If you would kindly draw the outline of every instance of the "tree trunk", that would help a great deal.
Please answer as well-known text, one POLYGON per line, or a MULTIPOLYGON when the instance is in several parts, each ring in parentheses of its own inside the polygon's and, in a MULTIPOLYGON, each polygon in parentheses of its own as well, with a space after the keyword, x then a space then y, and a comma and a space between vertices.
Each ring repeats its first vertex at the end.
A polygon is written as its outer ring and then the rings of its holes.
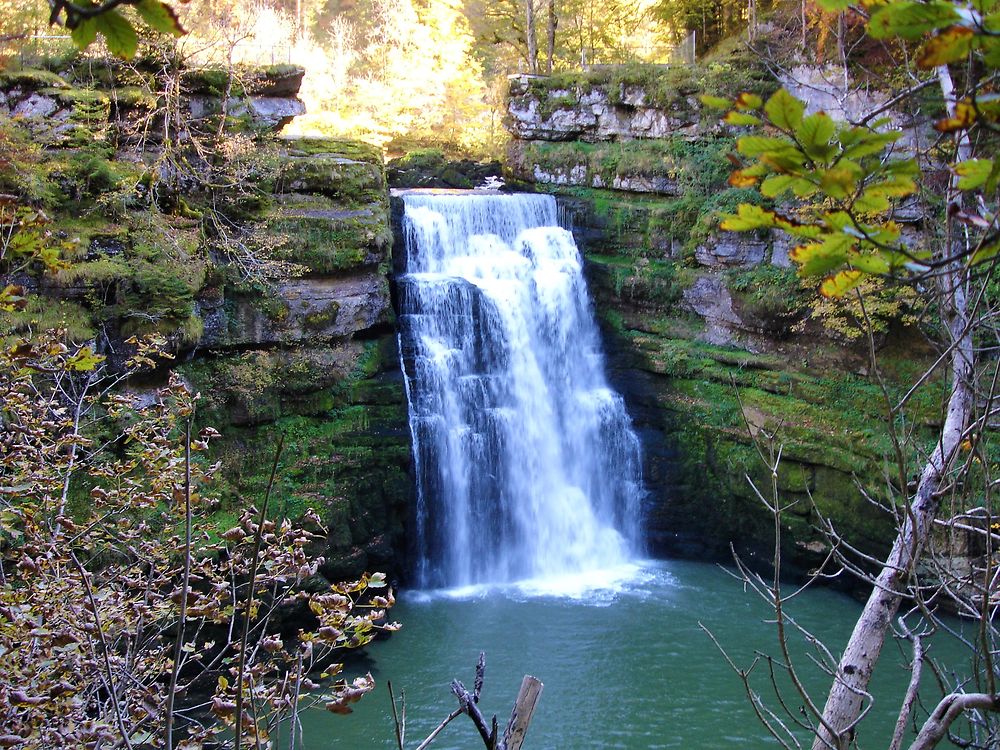
POLYGON ((547 0, 547 8, 548 12, 547 25, 547 64, 546 69, 547 75, 551 75, 553 70, 556 30, 558 22, 555 4, 555 0, 547 0))
POLYGON ((526 18, 526 37, 529 73, 536 76, 538 72, 537 59, 537 45, 535 27, 535 19, 534 0, 525 0, 526 18))
MULTIPOLYGON (((941 309, 947 320, 950 346, 951 389, 946 416, 938 441, 921 474, 917 489, 890 553, 874 584, 874 588, 843 652, 823 713, 822 722, 813 745, 813 750, 846 749, 850 744, 871 676, 892 621, 903 597, 910 574, 931 531, 940 503, 939 492, 965 435, 973 404, 972 380, 974 357, 972 334, 967 303, 967 270, 961 259, 942 267, 938 281, 941 298, 941 309)), ((938 70, 943 95, 954 114, 954 93, 950 75, 946 68, 938 70)), ((953 259, 962 248, 960 242, 953 242, 949 232, 944 252, 953 259)), ((967 137, 959 140, 957 160, 967 159, 970 149, 967 137)), ((958 193, 953 181, 948 202, 958 200, 958 193)))

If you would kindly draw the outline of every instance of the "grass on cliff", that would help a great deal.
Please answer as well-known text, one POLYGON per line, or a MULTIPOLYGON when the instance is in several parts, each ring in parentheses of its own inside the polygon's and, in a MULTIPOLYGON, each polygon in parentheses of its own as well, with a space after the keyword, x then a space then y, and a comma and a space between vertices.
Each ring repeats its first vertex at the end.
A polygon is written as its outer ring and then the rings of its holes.
POLYGON ((724 50, 711 59, 695 65, 670 66, 636 63, 598 68, 590 71, 572 71, 528 80, 528 91, 542 101, 544 114, 551 109, 574 106, 581 97, 596 90, 604 93, 612 103, 620 103, 642 91, 644 105, 668 110, 697 112, 700 108, 696 97, 704 92, 731 97, 748 90, 765 97, 777 89, 778 84, 759 58, 745 50, 724 50))

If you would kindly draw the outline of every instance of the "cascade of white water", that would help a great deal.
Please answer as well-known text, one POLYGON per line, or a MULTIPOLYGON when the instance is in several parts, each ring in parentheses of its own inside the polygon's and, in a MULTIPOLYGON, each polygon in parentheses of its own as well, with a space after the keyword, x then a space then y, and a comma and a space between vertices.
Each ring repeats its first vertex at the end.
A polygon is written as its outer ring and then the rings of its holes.
POLYGON ((642 493, 639 445, 621 399, 606 383, 598 333, 586 292, 579 253, 571 234, 557 226, 556 205, 552 196, 526 195, 405 193, 406 273, 399 278, 401 352, 406 379, 418 485, 419 585, 455 586, 567 575, 622 564, 636 551, 642 493))

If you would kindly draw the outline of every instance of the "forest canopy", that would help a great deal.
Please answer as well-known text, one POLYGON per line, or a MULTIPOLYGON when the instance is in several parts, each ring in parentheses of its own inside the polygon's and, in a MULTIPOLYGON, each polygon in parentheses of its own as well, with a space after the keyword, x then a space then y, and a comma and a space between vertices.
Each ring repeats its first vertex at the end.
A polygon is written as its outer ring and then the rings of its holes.
MULTIPOLYGON (((686 11, 681 0, 506 0, 230 0, 195 0, 165 6, 176 10, 179 27, 161 28, 127 7, 114 11, 133 18, 143 42, 174 45, 185 65, 300 64, 307 72, 300 94, 309 112, 293 124, 299 134, 359 137, 396 153, 415 147, 439 147, 459 155, 494 156, 501 152, 506 138, 500 121, 507 75, 575 70, 594 65, 671 61, 689 29, 708 29, 709 20, 686 11), (164 31, 184 29, 185 34, 157 39, 148 26, 164 31)), ((0 59, 59 57, 75 53, 68 29, 49 25, 51 10, 44 0, 0 0, 0 59)), ((742 10, 728 5, 712 17, 736 19, 742 10)), ((715 38, 724 28, 716 23, 715 38)))

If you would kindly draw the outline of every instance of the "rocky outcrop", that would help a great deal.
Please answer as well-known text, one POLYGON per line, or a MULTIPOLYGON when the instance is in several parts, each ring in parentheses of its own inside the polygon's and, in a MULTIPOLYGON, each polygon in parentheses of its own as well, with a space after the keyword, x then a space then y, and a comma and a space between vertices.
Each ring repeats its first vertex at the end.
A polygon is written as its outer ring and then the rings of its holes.
MULTIPOLYGON (((62 326, 75 341, 89 341, 116 366, 131 353, 130 337, 150 334, 163 337, 175 358, 172 366, 201 397, 196 419, 222 433, 214 443, 221 465, 214 486, 222 516, 261 500, 280 435, 285 441, 273 507, 294 518, 312 506, 330 529, 323 549, 324 573, 335 579, 355 577, 367 569, 401 575, 404 529, 411 508, 410 441, 387 279, 392 241, 386 180, 381 152, 365 144, 335 139, 275 139, 272 131, 304 109, 296 94, 304 71, 289 65, 229 72, 219 69, 179 71, 180 100, 164 96, 160 67, 92 61, 53 72, 25 70, 0 72, 0 126, 14 143, 40 143, 42 150, 14 148, 3 153, 18 165, 0 172, 0 193, 43 207, 71 263, 54 274, 25 275, 23 283, 44 296, 45 325, 62 326)), ((145 374, 135 388, 156 387, 167 375, 165 369, 145 374)), ((28 318, 22 323, 0 319, 0 336, 34 323, 28 318)))
POLYGON ((664 138, 686 132, 693 134, 699 122, 698 100, 681 92, 668 107, 653 102, 649 92, 644 86, 623 81, 609 86, 586 86, 580 81, 567 80, 564 86, 547 78, 522 75, 510 79, 508 114, 504 124, 514 137, 522 140, 575 141, 597 142, 643 138, 664 138))
POLYGON ((275 279, 263 293, 233 287, 205 289, 195 300, 205 326, 198 349, 210 356, 183 366, 189 379, 211 392, 209 413, 225 425, 223 439, 239 462, 227 469, 234 488, 260 483, 278 432, 285 434, 286 502, 295 509, 317 508, 329 528, 323 573, 335 580, 378 569, 398 577, 402 572, 404 526, 411 508, 410 447, 405 397, 398 363, 388 282, 391 243, 386 182, 380 152, 363 144, 332 139, 300 139, 280 142, 272 203, 255 229, 290 267, 291 276, 275 279))
MULTIPOLYGON (((126 125, 142 116, 151 116, 160 122, 167 114, 166 101, 149 78, 111 62, 104 64, 107 70, 89 71, 90 78, 105 77, 116 83, 106 89, 92 86, 70 67, 61 74, 42 70, 17 70, 0 72, 0 116, 14 118, 40 142, 49 145, 71 145, 72 136, 83 128, 91 130, 104 124, 126 125)), ((295 66, 273 66, 230 73, 216 68, 185 71, 181 78, 181 96, 178 113, 171 113, 174 122, 186 125, 219 117, 223 109, 222 101, 226 94, 225 109, 228 117, 245 119, 248 127, 258 130, 277 131, 296 116, 305 113, 304 103, 296 96, 305 70, 295 66)), ((144 137, 158 138, 161 127, 143 127, 144 137)))
POLYGON ((514 140, 508 148, 508 168, 516 178, 530 183, 563 187, 585 187, 664 195, 676 197, 683 193, 680 161, 662 141, 633 141, 611 144, 585 144, 574 142, 524 141, 514 140))

